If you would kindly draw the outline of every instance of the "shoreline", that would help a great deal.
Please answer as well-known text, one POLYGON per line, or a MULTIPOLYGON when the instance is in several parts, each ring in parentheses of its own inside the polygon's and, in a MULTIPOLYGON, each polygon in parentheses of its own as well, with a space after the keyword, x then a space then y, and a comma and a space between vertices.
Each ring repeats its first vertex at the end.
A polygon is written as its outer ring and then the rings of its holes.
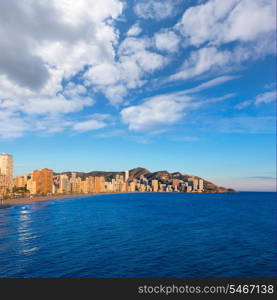
MULTIPOLYGON (((0 201, 0 208, 3 207, 9 207, 18 205, 29 204, 33 204, 41 202, 44 202, 52 200, 67 199, 78 197, 82 198, 85 197, 94 196, 105 195, 118 194, 137 193, 135 192, 110 192, 106 193, 98 193, 78 194, 63 194, 44 196, 33 196, 32 198, 28 197, 24 197, 7 199, 2 202, 0 201)), ((183 193, 186 194, 199 194, 197 193, 183 193)), ((169 193, 167 192, 154 192, 157 193, 169 193)), ((210 193, 213 194, 219 194, 217 193, 210 193)), ((142 192, 136 192, 139 193, 144 193, 142 192)), ((208 193, 204 193, 202 194, 206 194, 208 193)))
MULTIPOLYGON (((101 195, 105 194, 103 193, 90 193, 88 194, 65 194, 59 195, 39 196, 33 196, 32 198, 28 197, 23 197, 17 198, 7 199, 2 202, 0 202, 0 207, 3 206, 12 206, 26 204, 31 204, 48 201, 53 200, 68 199, 78 197, 84 197, 101 195)), ((110 193, 104 193, 107 194, 112 194, 110 193)))

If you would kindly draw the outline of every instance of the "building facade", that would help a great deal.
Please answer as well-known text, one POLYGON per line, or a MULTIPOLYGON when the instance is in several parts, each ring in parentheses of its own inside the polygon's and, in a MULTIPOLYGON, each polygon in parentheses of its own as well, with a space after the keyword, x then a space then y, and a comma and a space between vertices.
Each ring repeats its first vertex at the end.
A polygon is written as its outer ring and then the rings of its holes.
POLYGON ((4 153, 0 155, 0 193, 3 195, 8 193, 11 192, 13 185, 13 157, 10 155, 6 153, 4 153))
POLYGON ((53 183, 53 171, 49 169, 45 168, 45 169, 33 171, 32 176, 32 182, 34 183, 31 183, 32 189, 31 194, 47 194, 52 193, 53 183))

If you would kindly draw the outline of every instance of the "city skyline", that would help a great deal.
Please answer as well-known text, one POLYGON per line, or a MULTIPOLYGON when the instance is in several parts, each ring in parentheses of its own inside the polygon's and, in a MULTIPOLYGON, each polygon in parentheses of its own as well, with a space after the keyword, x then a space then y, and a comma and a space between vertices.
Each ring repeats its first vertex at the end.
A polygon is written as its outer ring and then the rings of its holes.
MULTIPOLYGON (((33 180, 36 181, 36 180, 32 178, 40 178, 41 176, 40 172, 44 170, 52 174, 46 176, 43 180, 44 181, 47 176, 54 177, 58 177, 62 181, 63 177, 67 178, 70 173, 69 178, 76 177, 76 174, 83 174, 82 177, 78 177, 80 180, 80 185, 83 176, 87 177, 91 177, 90 173, 101 173, 106 174, 111 173, 115 174, 112 176, 120 176, 124 177, 124 182, 127 182, 129 178, 129 172, 139 169, 146 171, 146 173, 153 174, 163 172, 170 174, 175 174, 179 173, 186 177, 194 177, 199 178, 203 181, 204 177, 194 173, 184 172, 180 172, 180 170, 176 170, 169 172, 165 169, 160 169, 153 172, 150 171, 145 168, 138 167, 123 171, 121 170, 105 170, 101 169, 95 170, 91 170, 87 172, 83 172, 82 170, 64 170, 60 171, 54 170, 50 168, 44 168, 40 170, 36 168, 31 171, 24 174, 19 175, 14 172, 14 160, 13 156, 7 153, 2 153, 0 156, 0 191, 9 190, 13 187, 18 188, 25 188, 30 191, 33 189, 35 190, 37 189, 36 184, 33 188, 33 180), (32 180, 28 183, 28 178, 32 180)), ((220 182, 216 182, 218 187, 226 186, 221 184, 220 182)), ((212 181, 205 177, 205 181, 215 183, 212 181)), ((235 190, 233 186, 227 186, 228 188, 235 190)), ((258 180, 262 180, 264 178, 255 178, 258 180)), ((100 177, 105 175, 98 175, 96 177, 100 177)), ((52 191, 52 184, 49 183, 52 191)), ((52 179, 49 180, 52 182, 52 179)), ((54 194, 57 192, 53 192, 54 194)))
POLYGON ((22 196, 27 194, 31 195, 66 194, 82 193, 84 194, 91 193, 114 192, 207 192, 235 192, 235 190, 220 187, 201 178, 194 175, 184 174, 177 172, 171 174, 166 171, 161 171, 153 173, 144 168, 136 168, 122 172, 103 172, 99 171, 87 173, 77 172, 67 172, 57 173, 50 169, 46 168, 40 170, 36 169, 29 173, 22 176, 14 176, 14 169, 13 156, 7 153, 2 153, 0 156, 0 196, 5 197, 16 196, 17 193, 22 196))
MULTIPOLYGON (((79 160, 73 159, 74 155, 70 155, 66 156, 65 166, 56 167, 59 164, 51 162, 52 156, 48 157, 44 157, 39 161, 33 161, 31 152, 29 159, 27 158, 25 166, 16 156, 15 163, 14 176, 20 176, 31 172, 36 169, 42 169, 48 166, 50 168, 60 173, 69 171, 76 172, 107 171, 121 171, 128 170, 134 167, 145 167, 153 172, 163 170, 167 170, 170 172, 174 172, 178 171, 187 174, 196 174, 212 182, 216 182, 220 185, 236 189, 242 191, 276 191, 276 185, 275 170, 271 172, 265 172, 260 176, 242 176, 249 170, 240 170, 238 164, 231 165, 228 161, 226 168, 221 165, 214 166, 208 162, 195 165, 194 162, 187 158, 183 158, 183 165, 188 167, 183 167, 180 164, 173 161, 168 158, 163 162, 161 161, 166 154, 167 153, 157 153, 156 158, 158 163, 153 162, 151 157, 146 156, 146 163, 139 163, 144 160, 139 159, 136 161, 132 159, 132 155, 123 160, 117 160, 116 165, 113 161, 113 156, 108 160, 105 161, 99 151, 100 159, 91 159, 89 163, 83 159, 83 167, 79 166, 79 160), (215 176, 214 169, 221 170, 222 173, 215 176), (229 172, 229 178, 226 179, 226 172, 229 172), (109 167, 109 165, 114 165, 114 167, 109 167)), ((141 145, 145 148, 147 153, 147 145, 141 145)), ((62 156, 58 156, 58 159, 66 155, 59 154, 62 156)), ((214 157, 212 162, 217 161, 214 157)), ((201 158, 205 161, 205 157, 201 158)), ((256 168, 253 164, 252 168, 256 168)), ((253 157, 254 161, 257 158, 253 157)))
MULTIPOLYGON (((99 171, 87 173, 73 172, 57 173, 50 169, 45 168, 41 170, 35 170, 31 173, 21 176, 17 176, 12 180, 12 184, 2 192, 1 197, 10 198, 41 196, 50 196, 87 194, 114 193, 158 192, 162 193, 166 192, 199 193, 232 193, 237 191, 233 189, 221 187, 204 179, 194 175, 183 174, 179 172, 171 173, 164 171, 152 173, 148 170, 143 168, 136 168, 122 172, 99 172, 99 171)), ((4 190, 3 189, 0 181, 0 190, 4 190)), ((6 171, 2 167, 0 171, 6 171)), ((11 161, 12 166, 12 158, 10 155, 11 161)))
POLYGON ((195 174, 224 186, 246 191, 276 191, 276 33, 276 2, 272 0, 204 0, 190 1, 172 0, 168 1, 150 0, 131 1, 111 0, 65 0, 44 2, 11 0, 0 2, 0 46, 2 51, 0 61, 0 153, 5 152, 13 155, 15 176, 31 173, 35 169, 49 168, 58 172, 67 171, 123 171, 139 166, 155 171, 166 169, 170 172, 178 171, 189 174, 195 174))

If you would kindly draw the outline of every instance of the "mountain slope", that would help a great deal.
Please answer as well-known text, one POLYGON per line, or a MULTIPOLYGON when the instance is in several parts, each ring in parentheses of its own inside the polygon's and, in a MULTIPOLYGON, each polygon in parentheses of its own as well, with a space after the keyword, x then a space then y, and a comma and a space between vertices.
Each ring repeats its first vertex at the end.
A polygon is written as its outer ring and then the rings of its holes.
MULTIPOLYGON (((143 176, 149 181, 154 180, 158 180, 162 183, 166 183, 170 184, 174 178, 179 180, 186 181, 191 177, 193 177, 196 179, 203 179, 205 192, 213 193, 224 192, 235 192, 235 189, 230 189, 223 187, 217 186, 217 185, 197 176, 190 175, 186 174, 183 174, 179 172, 175 172, 171 173, 166 170, 158 171, 153 173, 146 169, 141 167, 139 167, 129 170, 129 181, 135 179, 139 180, 143 176)), ((83 172, 76 172, 76 175, 84 179, 90 176, 101 176, 105 177, 105 180, 110 181, 117 175, 121 175, 124 176, 125 172, 121 171, 120 172, 98 171, 92 171, 87 173, 83 172)), ((70 177, 72 172, 63 172, 59 173, 55 173, 55 175, 66 174, 70 177)))

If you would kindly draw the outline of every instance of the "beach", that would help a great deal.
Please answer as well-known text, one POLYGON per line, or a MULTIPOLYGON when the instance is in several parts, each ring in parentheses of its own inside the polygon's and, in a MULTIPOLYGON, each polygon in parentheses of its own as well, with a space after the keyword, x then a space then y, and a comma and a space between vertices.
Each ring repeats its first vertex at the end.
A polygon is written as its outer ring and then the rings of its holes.
POLYGON ((86 197, 96 195, 100 195, 103 193, 91 193, 89 194, 68 194, 54 195, 42 196, 24 197, 7 199, 3 200, 3 202, 2 203, 0 199, 0 207, 1 205, 8 206, 18 205, 27 204, 32 204, 45 201, 62 199, 69 198, 82 197, 86 197))
MULTIPOLYGON (((42 196, 34 196, 30 197, 30 196, 14 198, 2 200, 0 198, 0 207, 3 206, 10 206, 26 204, 32 204, 45 201, 63 199, 70 198, 95 196, 100 195, 116 194, 137 193, 135 192, 106 192, 108 193, 103 193, 73 194, 61 194, 42 196)), ((167 194, 170 192, 155 192, 155 194, 167 194)), ((223 194, 219 192, 213 192, 215 193, 210 193, 213 194, 223 194)), ((183 193, 186 194, 195 194, 193 193, 183 193)), ((203 194, 207 194, 205 193, 200 193, 203 194)), ((144 192, 140 192, 138 193, 142 193, 144 192)), ((225 192, 222 193, 225 194, 225 192)))

